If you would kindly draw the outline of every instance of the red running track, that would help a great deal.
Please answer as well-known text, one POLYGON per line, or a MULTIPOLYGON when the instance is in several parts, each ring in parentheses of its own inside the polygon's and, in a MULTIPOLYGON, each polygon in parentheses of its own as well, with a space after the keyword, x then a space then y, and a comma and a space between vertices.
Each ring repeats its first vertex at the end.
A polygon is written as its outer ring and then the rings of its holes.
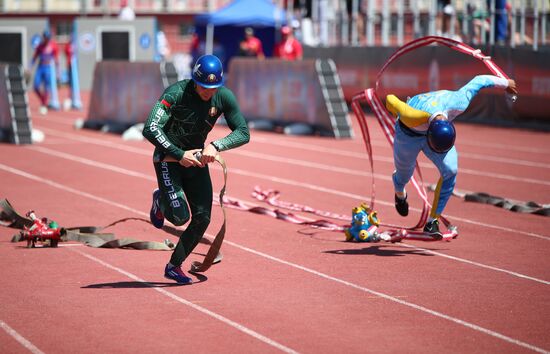
MULTIPOLYGON (((472 203, 453 197, 446 210, 447 217, 459 227, 460 237, 450 243, 409 241, 398 244, 345 243, 342 233, 313 230, 260 215, 230 209, 223 261, 195 280, 195 285, 180 287, 163 279, 163 268, 169 257, 169 252, 90 248, 76 243, 63 244, 60 248, 25 249, 25 244, 9 242, 16 230, 0 227, 0 252, 3 284, 0 294, 0 348, 6 353, 184 352, 189 353, 297 352, 308 353, 420 352, 425 353, 513 353, 550 351, 550 218, 516 213, 492 206, 472 203)), ((107 224, 126 217, 147 218, 155 182, 151 159, 152 146, 144 141, 124 141, 117 135, 73 128, 74 119, 85 117, 83 112, 53 112, 40 117, 31 96, 33 125, 47 135, 44 142, 28 146, 0 145, 0 197, 8 199, 20 213, 34 208, 38 215, 51 217, 64 226, 107 224)), ((256 204, 250 193, 255 185, 280 190, 284 200, 342 214, 351 214, 351 208, 369 199, 371 180, 361 138, 342 140, 313 137, 293 137, 253 131, 250 145, 224 153, 229 170, 228 196, 256 204)), ((482 192, 524 201, 550 202, 550 142, 548 134, 457 123, 460 166, 457 189, 482 192)), ((412 214, 404 220, 393 209, 391 150, 378 129, 373 129, 377 194, 376 208, 382 221, 412 225, 419 216, 420 199, 411 195, 412 214)), ((121 223, 112 229, 118 236, 160 241, 170 236, 141 221, 121 223)), ((435 183, 438 174, 425 159, 420 160, 427 183, 435 183)), ((215 233, 221 222, 221 211, 215 207, 209 234, 215 233)), ((215 189, 219 189, 222 179, 220 168, 212 166, 215 189)), ((187 262, 200 259, 206 248, 201 244, 187 262)), ((225 127, 216 127, 211 136, 218 137, 228 133, 225 127)))

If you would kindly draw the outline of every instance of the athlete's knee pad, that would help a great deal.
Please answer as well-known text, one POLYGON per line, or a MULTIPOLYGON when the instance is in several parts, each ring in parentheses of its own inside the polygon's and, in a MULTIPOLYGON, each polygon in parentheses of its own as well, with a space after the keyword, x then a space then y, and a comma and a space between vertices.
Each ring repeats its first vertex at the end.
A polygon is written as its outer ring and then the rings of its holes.
POLYGON ((176 226, 181 226, 185 224, 189 221, 190 217, 189 211, 185 208, 175 208, 174 210, 173 208, 171 213, 166 213, 165 216, 166 219, 176 226), (182 210, 177 210, 180 209, 182 210))

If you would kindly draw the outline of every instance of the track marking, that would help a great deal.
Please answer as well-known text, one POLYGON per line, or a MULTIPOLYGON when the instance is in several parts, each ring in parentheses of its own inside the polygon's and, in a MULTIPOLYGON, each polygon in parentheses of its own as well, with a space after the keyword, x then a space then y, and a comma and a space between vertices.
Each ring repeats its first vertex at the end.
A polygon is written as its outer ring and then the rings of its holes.
MULTIPOLYGON (((507 144, 495 143, 485 143, 473 140, 461 139, 460 145, 466 145, 485 148, 495 148, 505 150, 506 152, 513 151, 535 153, 547 155, 548 153, 548 149, 531 147, 529 146, 516 146, 507 144)), ((54 117, 48 117, 48 121, 54 122, 74 127, 75 119, 71 118, 54 117)), ((279 144, 288 146, 295 143, 295 141, 288 139, 283 135, 279 135, 278 140, 282 142, 279 144)), ((388 144, 386 140, 378 139, 373 139, 373 145, 378 146, 388 147, 388 144)), ((253 141, 259 141, 272 143, 272 139, 256 136, 255 136, 253 141)), ((316 149, 319 147, 314 147, 315 151, 321 151, 316 149)), ((49 128, 40 127, 41 130, 49 128)), ((494 156, 490 156, 491 161, 494 156)), ((348 155, 349 155, 349 152, 344 152, 348 155)), ((80 119, 85 120, 85 117, 80 119)), ((486 158, 488 156, 482 155, 486 158)))
MULTIPOLYGON (((461 139, 460 141, 460 145, 468 145, 477 147, 488 148, 495 148, 505 150, 506 152, 513 151, 533 153, 538 153, 546 155, 548 154, 548 150, 544 148, 535 148, 527 146, 512 146, 508 144, 492 143, 481 143, 477 141, 461 139)), ((385 147, 389 148, 387 140, 383 139, 372 139, 372 145, 385 147)), ((277 140, 282 142, 280 144, 292 144, 296 141, 288 139, 283 135, 279 135, 277 140)), ((260 137, 256 137, 253 139, 259 141, 263 139, 263 141, 270 140, 269 138, 260 137)))
POLYGON ((0 326, 4 331, 32 353, 37 354, 45 354, 41 350, 36 347, 35 345, 25 338, 12 328, 6 323, 4 321, 0 320, 0 326))
POLYGON ((230 241, 224 241, 240 249, 288 266, 301 270, 308 273, 313 274, 322 278, 336 282, 344 285, 370 294, 432 315, 455 323, 482 333, 489 335, 516 345, 521 346, 534 351, 542 353, 550 353, 543 349, 485 328, 442 313, 419 305, 402 300, 397 297, 385 294, 344 280, 308 268, 291 262, 286 261, 258 251, 242 246, 230 241))
POLYGON ((298 353, 298 352, 271 339, 261 334, 223 316, 176 295, 162 288, 157 287, 143 279, 129 272, 110 264, 87 253, 77 250, 73 251, 105 267, 115 271, 133 280, 148 286, 152 289, 182 304, 190 307, 227 325, 256 339, 280 350, 286 353, 298 353))
MULTIPOLYGON (((257 142, 272 145, 286 147, 292 147, 310 151, 347 157, 352 157, 367 161, 368 159, 367 155, 364 153, 335 149, 292 141, 282 141, 273 139, 269 139, 261 137, 255 137, 253 142, 257 142)), ((550 169, 550 164, 509 158, 464 152, 460 152, 460 156, 478 160, 499 162, 530 167, 536 167, 550 169)), ((393 163, 393 158, 378 156, 374 156, 373 159, 377 161, 393 163)), ((431 163, 422 162, 420 165, 425 168, 436 169, 431 163)), ((390 146, 386 142, 382 143, 374 143, 373 141, 373 145, 388 147, 390 146)))
MULTIPOLYGON (((236 168, 232 168, 230 172, 242 175, 272 181, 278 183, 305 188, 316 191, 345 197, 361 201, 370 200, 370 197, 350 193, 336 190, 298 181, 261 174, 236 168)), ((29 149, 78 162, 96 167, 102 167, 109 170, 121 173, 128 171, 128 175, 144 178, 148 180, 155 181, 154 177, 137 172, 128 170, 112 165, 102 163, 97 161, 84 158, 43 147, 26 147, 29 149)), ((516 234, 520 234, 550 241, 550 237, 530 232, 508 228, 476 221, 469 219, 462 218, 446 214, 449 219, 480 226, 491 228, 516 234)), ((393 203, 378 200, 377 203, 388 206, 393 207, 393 203)), ((411 207, 410 210, 419 212, 421 209, 411 207)), ((215 166, 214 169, 221 169, 215 166)))
MULTIPOLYGON (((140 211, 112 201, 87 193, 65 186, 49 180, 43 179, 20 170, 4 165, 0 163, 0 168, 16 174, 48 184, 52 185, 54 187, 65 190, 69 192, 77 194, 87 198, 93 199, 100 202, 109 204, 141 215, 147 217, 150 215, 140 211)), ((448 255, 413 246, 405 246, 418 249, 450 259, 460 262, 505 273, 510 275, 544 284, 550 284, 548 281, 528 276, 523 274, 508 270, 491 266, 461 258, 448 255)), ((93 160, 78 158, 84 163, 94 166, 93 160)), ((154 181, 154 177, 147 177, 139 176, 148 180, 154 181)), ((116 171, 120 173, 124 173, 125 169, 117 168, 116 171)), ((513 230, 502 228, 503 231, 517 232, 513 230)), ((487 225, 479 224, 486 227, 496 227, 492 225, 487 225)), ((541 238, 550 239, 540 235, 541 238)), ((130 174, 131 175, 140 176, 133 173, 130 174)), ((355 196, 351 195, 352 199, 355 196)), ((295 186, 298 183, 294 183, 295 186)))
POLYGON ((521 278, 541 283, 546 285, 550 285, 550 281, 547 281, 540 279, 524 275, 516 272, 510 271, 496 267, 487 265, 473 261, 468 260, 438 252, 415 246, 406 244, 401 242, 400 246, 417 250, 423 251, 423 252, 439 256, 461 262, 469 264, 483 268, 490 269, 495 271, 502 272, 521 278))
MULTIPOLYGON (((318 163, 308 162, 301 160, 269 155, 270 154, 259 153, 248 151, 232 151, 233 154, 255 158, 259 158, 265 160, 279 162, 306 167, 319 169, 327 171, 367 177, 371 176, 370 172, 366 172, 361 170, 355 170, 322 164, 318 163)), ((479 176, 502 179, 516 182, 540 184, 550 186, 550 181, 519 177, 502 174, 487 172, 481 172, 474 170, 461 168, 460 172, 479 176)), ((391 177, 374 173, 374 176, 379 179, 391 181, 391 177)))
MULTIPOLYGON (((414 309, 455 323, 471 329, 519 346, 541 353, 549 353, 548 351, 525 342, 506 336, 502 334, 471 323, 416 304, 405 301, 393 296, 388 295, 317 271, 252 249, 227 240, 226 243, 242 250, 256 255, 326 279, 388 300, 414 309)), ((147 216, 147 213, 132 208, 106 199, 94 196, 88 193, 79 191, 53 181, 47 180, 23 171, 0 164, 0 168, 18 175, 26 177, 68 191, 96 200, 131 211, 139 215, 147 216)), ((136 276, 121 269, 110 265, 90 255, 88 258, 104 263, 112 269, 119 271, 129 277, 135 277, 141 281, 141 279, 136 276)), ((170 297, 178 298, 177 296, 166 291, 170 297)), ((182 299, 184 304, 187 304, 187 300, 182 299)), ((190 303, 195 308, 200 306, 190 303)), ((82 252, 85 257, 89 255, 82 252)), ((75 252, 81 253, 81 251, 75 250, 75 252)), ((159 287, 158 290, 164 290, 159 287)), ((203 309, 209 312, 209 310, 203 309)))
MULTIPOLYGON (((370 177, 370 173, 363 170, 355 170, 344 168, 339 168, 332 166, 318 163, 306 162, 299 160, 291 159, 243 150, 235 150, 228 153, 259 158, 307 167, 315 168, 329 171, 349 174, 370 177)), ((65 133, 50 129, 44 129, 50 134, 63 137, 69 139, 86 142, 118 149, 134 153, 145 154, 143 155, 152 156, 150 151, 113 142, 84 137, 75 137, 65 133)), ((461 173, 469 174, 477 176, 502 179, 516 182, 529 183, 533 183, 545 185, 550 185, 550 181, 519 177, 495 173, 478 171, 469 169, 461 169, 461 173)), ((305 149, 318 152, 331 153, 343 156, 358 158, 366 160, 365 154, 362 154, 324 148, 305 148, 302 146, 310 146, 305 144, 295 143, 293 144, 289 142, 288 146, 294 145, 305 149)), ((375 156, 374 160, 393 164, 393 159, 375 156)), ((433 164, 421 162, 420 165, 424 168, 435 169, 433 164)), ((375 177, 385 180, 392 180, 388 176, 374 173, 375 177)), ((281 144, 271 143, 275 145, 286 145, 281 144)), ((550 165, 544 165, 548 168, 550 168, 550 165)))

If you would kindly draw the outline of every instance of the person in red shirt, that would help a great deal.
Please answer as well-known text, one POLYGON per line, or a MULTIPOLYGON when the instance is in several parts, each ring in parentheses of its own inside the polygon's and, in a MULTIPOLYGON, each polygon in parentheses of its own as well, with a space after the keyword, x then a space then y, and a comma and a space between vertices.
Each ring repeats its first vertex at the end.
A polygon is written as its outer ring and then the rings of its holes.
POLYGON ((282 40, 275 46, 274 56, 286 60, 301 60, 303 57, 303 52, 301 43, 294 37, 292 28, 284 25, 281 29, 282 40))
POLYGON ((31 63, 31 71, 36 61, 39 62, 35 73, 33 87, 35 92, 38 96, 41 104, 40 111, 41 114, 47 114, 48 106, 55 109, 58 109, 49 100, 51 92, 52 79, 55 82, 57 75, 58 77, 59 70, 58 47, 49 30, 45 30, 42 35, 42 40, 39 45, 35 48, 31 63))
POLYGON ((240 43, 240 56, 255 57, 259 59, 264 59, 265 55, 263 49, 262 42, 258 38, 254 36, 254 30, 250 27, 245 28, 245 37, 240 43))

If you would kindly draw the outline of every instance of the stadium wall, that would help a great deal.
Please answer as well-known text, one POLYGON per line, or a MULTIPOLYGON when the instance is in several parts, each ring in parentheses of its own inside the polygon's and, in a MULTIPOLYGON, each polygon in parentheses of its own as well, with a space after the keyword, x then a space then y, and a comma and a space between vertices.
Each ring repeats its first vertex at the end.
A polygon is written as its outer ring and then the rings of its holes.
MULTIPOLYGON (((231 61, 227 85, 235 94, 239 102, 241 110, 247 120, 266 120, 281 126, 297 123, 305 124, 312 127, 317 133, 327 136, 350 137, 351 133, 348 119, 343 119, 338 123, 334 121, 335 117, 329 111, 317 70, 315 60, 289 61, 271 58, 260 60, 253 58, 236 57, 231 61)), ((340 98, 341 103, 345 106, 345 102, 340 98)), ((347 117, 347 111, 343 114, 347 117)))
POLYGON ((85 123, 85 128, 96 129, 106 129, 113 132, 121 132, 133 125, 144 122, 153 106, 165 88, 159 63, 153 62, 138 62, 130 63, 122 61, 103 61, 97 63, 95 67, 90 101, 87 119, 85 123))
MULTIPOLYGON (((520 93, 517 101, 513 104, 497 89, 483 90, 472 102, 469 108, 459 119, 467 121, 508 125, 529 125, 550 127, 550 51, 547 47, 535 52, 530 48, 493 47, 481 50, 486 55, 490 55, 495 63, 501 67, 510 77, 516 80, 520 93)), ((457 89, 478 74, 490 74, 479 61, 441 46, 429 46, 407 54, 391 65, 381 78, 378 90, 380 98, 391 92, 403 99, 422 92, 440 89, 457 89)), ((350 103, 352 96, 367 88, 374 87, 378 73, 388 58, 394 53, 397 48, 387 47, 304 47, 304 56, 308 58, 321 58, 330 57, 335 61, 346 100, 350 103)))

